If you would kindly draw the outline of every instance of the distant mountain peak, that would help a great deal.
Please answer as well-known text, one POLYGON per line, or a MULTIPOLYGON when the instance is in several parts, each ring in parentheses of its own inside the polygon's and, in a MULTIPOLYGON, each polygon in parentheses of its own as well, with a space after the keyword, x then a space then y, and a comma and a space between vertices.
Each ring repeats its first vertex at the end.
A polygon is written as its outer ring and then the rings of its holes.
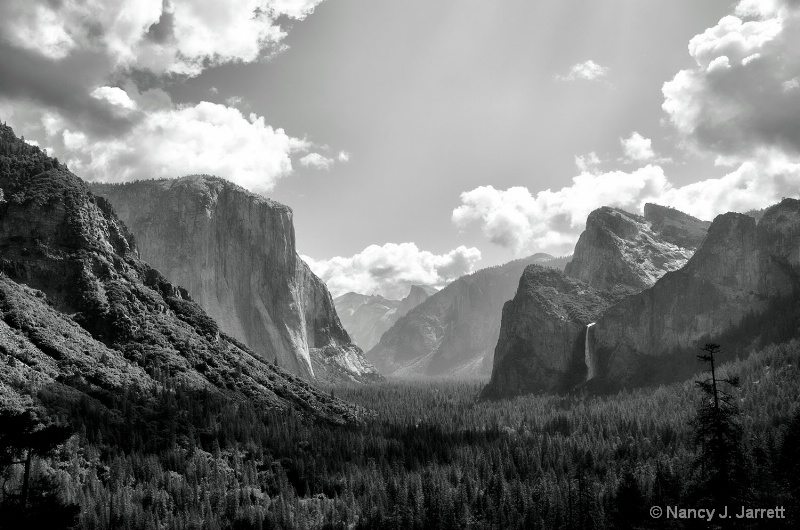
POLYGON ((369 349, 377 343, 385 331, 391 327, 396 321, 436 292, 436 289, 428 286, 411 285, 407 296, 400 300, 390 300, 378 295, 363 295, 355 293, 348 293, 334 299, 337 311, 344 326, 359 346, 365 350, 369 349))

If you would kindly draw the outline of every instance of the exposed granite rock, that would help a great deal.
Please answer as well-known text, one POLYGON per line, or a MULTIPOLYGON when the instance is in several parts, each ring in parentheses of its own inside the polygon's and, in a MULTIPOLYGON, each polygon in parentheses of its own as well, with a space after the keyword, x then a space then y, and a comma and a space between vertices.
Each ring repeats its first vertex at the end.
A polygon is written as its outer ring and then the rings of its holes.
POLYGON ((92 196, 86 184, 39 150, 17 139, 9 127, 0 126, 0 188, 4 199, 0 205, 0 363, 5 367, 0 374, 0 402, 32 402, 42 387, 59 386, 65 396, 97 396, 133 387, 144 389, 174 385, 188 389, 221 394, 231 400, 251 400, 268 407, 293 408, 305 414, 341 422, 354 418, 354 409, 274 366, 220 330, 215 322, 182 289, 173 285, 136 255, 132 237, 104 199, 92 196))
POLYGON ((247 191, 220 178, 205 176, 190 176, 178 179, 143 181, 120 185, 90 184, 92 191, 106 198, 135 236, 141 257, 162 271, 171 283, 185 286, 190 294, 218 323, 222 330, 245 343, 266 359, 273 360, 291 373, 325 382, 348 381, 373 381, 381 378, 349 337, 339 320, 332 299, 324 284, 297 255, 291 208, 247 191))
POLYGON ((709 223, 694 218, 676 210, 648 203, 645 207, 645 218, 616 208, 603 207, 591 212, 587 219, 586 228, 579 238, 572 260, 565 268, 567 275, 585 282, 597 289, 617 291, 624 294, 632 294, 651 286, 667 272, 679 269, 686 263, 702 240, 709 223))
POLYGON ((593 289, 581 281, 570 278, 560 271, 529 264, 524 270, 515 297, 503 305, 501 327, 495 352, 491 380, 481 393, 484 398, 506 398, 529 393, 567 391, 586 379, 585 349, 587 328, 614 300, 613 294, 593 289))
POLYGON ((434 288, 416 285, 412 285, 408 295, 401 300, 390 300, 378 295, 366 295, 350 292, 333 299, 339 316, 343 325, 358 346, 367 351, 377 344, 384 332, 390 328, 396 321, 437 291, 434 288))
POLYGON ((532 263, 563 265, 564 261, 555 259, 545 254, 538 254, 528 258, 481 270, 458 279, 430 297, 396 322, 382 337, 378 344, 366 353, 368 358, 384 375, 406 378, 488 378, 491 372, 493 355, 499 334, 503 304, 513 297, 524 267, 532 263))
POLYGON ((689 375, 698 368, 695 356, 704 342, 719 342, 728 356, 747 353, 748 348, 775 340, 782 340, 797 332, 798 267, 800 263, 800 201, 788 199, 766 210, 758 225, 754 218, 743 214, 729 213, 716 217, 700 247, 683 269, 668 273, 651 288, 623 300, 606 311, 595 327, 595 340, 601 376, 613 385, 631 386, 670 380, 689 375))
POLYGON ((711 222, 697 219, 676 209, 647 202, 644 207, 644 217, 650 224, 651 231, 659 236, 663 240, 682 248, 696 250, 700 245, 705 237, 711 222))

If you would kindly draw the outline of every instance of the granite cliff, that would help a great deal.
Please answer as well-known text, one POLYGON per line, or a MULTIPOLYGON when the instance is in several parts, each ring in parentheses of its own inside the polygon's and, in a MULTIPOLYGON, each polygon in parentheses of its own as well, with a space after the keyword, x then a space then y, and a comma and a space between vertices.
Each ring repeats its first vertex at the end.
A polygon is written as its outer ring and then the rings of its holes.
POLYGON ((564 392, 587 380, 587 367, 585 356, 587 329, 615 299, 609 292, 595 290, 581 281, 570 278, 560 271, 530 264, 523 272, 514 298, 504 304, 499 339, 495 350, 491 380, 481 393, 484 398, 510 397, 522 394, 544 392, 564 392))
POLYGON ((401 378, 488 378, 492 369, 493 353, 499 337, 502 305, 513 297, 521 274, 527 265, 534 263, 563 268, 565 261, 545 254, 538 254, 528 258, 481 270, 458 279, 431 296, 395 323, 367 353, 368 358, 382 374, 401 378))
POLYGON ((798 294, 800 263, 800 201, 788 199, 766 210, 760 220, 744 214, 730 213, 719 216, 706 229, 706 223, 671 209, 648 205, 642 218, 610 207, 592 211, 566 274, 579 278, 571 283, 532 267, 526 269, 514 300, 505 305, 492 378, 484 393, 484 397, 510 397, 521 393, 570 390, 584 381, 591 390, 602 391, 672 381, 691 376, 699 367, 695 356, 705 341, 723 344, 723 361, 767 343, 785 340, 797 334, 800 317, 798 294), (584 308, 579 319, 570 307, 584 308))
POLYGON ((644 209, 644 217, 632 214, 616 208, 603 207, 591 212, 586 221, 586 228, 579 238, 572 260, 565 268, 566 274, 582 281, 597 289, 617 291, 622 294, 633 294, 651 286, 667 272, 679 269, 687 262, 704 237, 709 224, 673 209, 648 203, 644 209))
POLYGON ((563 276, 534 267, 527 268, 521 279, 515 297, 503 307, 502 322, 495 354, 491 380, 482 395, 488 398, 508 397, 531 392, 563 392, 596 377, 599 365, 592 331, 589 326, 610 306, 629 295, 637 293, 653 285, 668 272, 679 269, 688 261, 705 236, 709 224, 673 209, 647 203, 642 217, 616 208, 602 207, 590 213, 571 260, 566 266, 563 276))
POLYGON ((396 321, 437 291, 436 289, 425 286, 412 285, 408 295, 401 300, 390 300, 378 295, 366 295, 350 292, 334 298, 334 304, 341 321, 344 327, 358 346, 367 351, 377 344, 384 332, 390 328, 396 321))
POLYGON ((786 199, 780 203, 767 209, 760 221, 744 214, 730 213, 718 216, 713 222, 701 246, 683 268, 665 275, 651 288, 623 300, 609 309, 596 323, 594 334, 600 376, 611 385, 631 386, 674 379, 689 375, 697 369, 695 356, 699 346, 708 341, 719 342, 728 356, 745 355, 752 347, 789 338, 798 331, 798 272, 800 265, 800 200, 786 199))
POLYGON ((138 257, 132 237, 106 200, 92 195, 85 183, 43 152, 17 139, 10 128, 0 126, 0 364, 0 403, 27 407, 41 401, 44 391, 51 399, 49 406, 64 407, 71 401, 99 400, 102 404, 110 393, 176 388, 220 395, 235 402, 245 400, 270 408, 289 409, 338 422, 354 419, 354 409, 330 397, 270 363, 224 332, 190 297, 185 290, 168 282, 160 273, 138 257))
POLYGON ((219 325, 223 331, 240 340, 265 358, 302 377, 323 382, 374 381, 380 377, 342 327, 327 287, 296 254, 291 208, 247 191, 220 178, 205 176, 190 176, 177 179, 142 181, 125 184, 90 184, 91 191, 109 201, 120 218, 134 234, 141 257, 163 272, 171 283, 184 286, 193 298, 219 325))

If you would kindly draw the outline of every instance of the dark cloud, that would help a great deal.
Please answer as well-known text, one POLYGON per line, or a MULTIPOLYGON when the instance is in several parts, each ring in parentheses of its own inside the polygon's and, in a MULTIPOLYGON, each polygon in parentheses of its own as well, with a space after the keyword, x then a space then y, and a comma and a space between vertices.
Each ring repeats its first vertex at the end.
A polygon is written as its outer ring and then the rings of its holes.
POLYGON ((0 77, 0 98, 11 100, 29 100, 45 108, 55 110, 85 132, 93 134, 115 134, 129 129, 132 124, 130 117, 125 117, 115 113, 105 102, 92 98, 89 94, 94 88, 102 84, 109 67, 108 61, 104 56, 88 52, 76 53, 60 61, 50 60, 30 51, 13 47, 0 40, 0 72, 5 72, 0 77))

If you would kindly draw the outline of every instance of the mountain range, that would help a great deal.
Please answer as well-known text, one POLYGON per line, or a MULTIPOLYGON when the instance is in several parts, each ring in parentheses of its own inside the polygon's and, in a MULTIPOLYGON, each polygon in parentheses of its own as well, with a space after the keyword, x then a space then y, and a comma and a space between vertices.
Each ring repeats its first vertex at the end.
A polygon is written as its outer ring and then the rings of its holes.
POLYGON ((800 255, 800 201, 789 199, 753 215, 726 213, 709 223, 664 206, 646 204, 642 216, 607 206, 593 211, 571 257, 557 259, 543 253, 466 275, 437 292, 415 285, 401 301, 349 293, 333 300, 324 284, 296 254, 291 209, 215 177, 197 176, 123 184, 86 184, 56 160, 17 138, 5 125, 0 132, 0 349, 9 367, 0 378, 3 400, 12 403, 30 402, 44 386, 72 396, 100 394, 131 386, 156 389, 166 377, 186 387, 263 402, 266 406, 295 408, 338 421, 354 418, 358 413, 305 383, 378 382, 382 376, 416 379, 490 379, 482 396, 497 399, 533 392, 606 391, 678 380, 696 371, 695 353, 701 343, 712 340, 725 345, 723 360, 797 335, 800 255))

